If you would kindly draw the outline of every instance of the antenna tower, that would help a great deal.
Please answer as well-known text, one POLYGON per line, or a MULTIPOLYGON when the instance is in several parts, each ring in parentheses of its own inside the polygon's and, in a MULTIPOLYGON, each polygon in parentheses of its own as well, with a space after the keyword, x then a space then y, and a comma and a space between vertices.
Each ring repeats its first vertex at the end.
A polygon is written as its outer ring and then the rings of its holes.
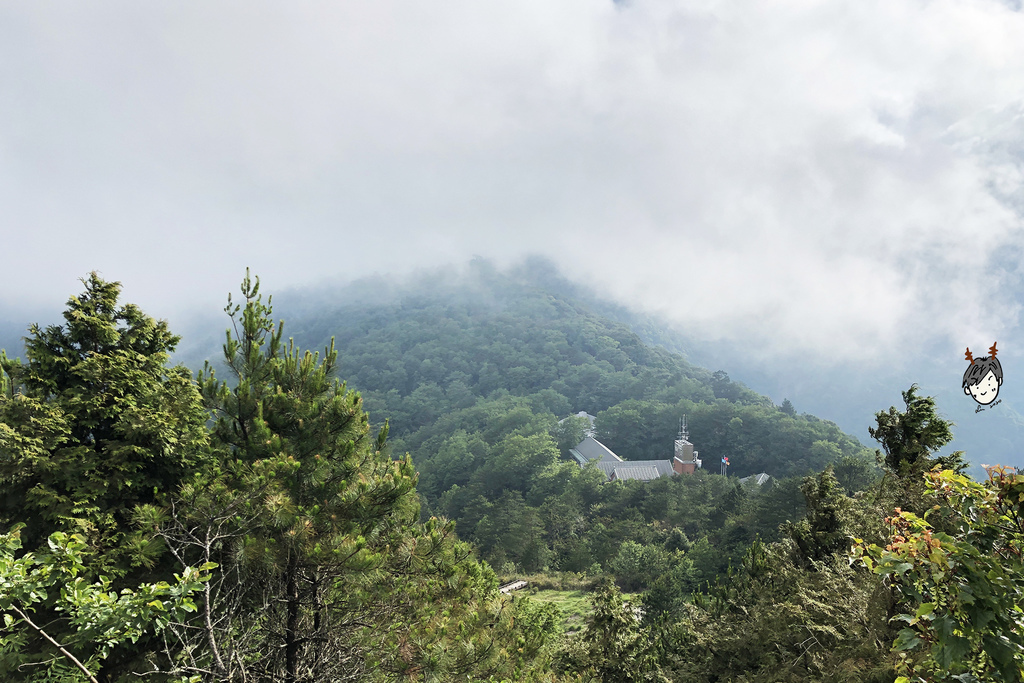
POLYGON ((688 441, 689 437, 685 413, 680 420, 680 428, 679 435, 677 438, 688 441))

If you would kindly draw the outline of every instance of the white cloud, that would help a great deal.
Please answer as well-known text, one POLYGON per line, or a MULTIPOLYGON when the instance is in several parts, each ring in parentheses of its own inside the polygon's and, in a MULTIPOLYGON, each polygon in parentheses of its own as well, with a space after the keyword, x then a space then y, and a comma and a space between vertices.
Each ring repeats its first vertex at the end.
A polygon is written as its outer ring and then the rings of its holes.
POLYGON ((826 0, 566 2, 194 2, 169 5, 36 3, 0 9, 0 231, 21 255, 0 277, 0 302, 35 296, 61 300, 76 288, 67 282, 95 267, 122 281, 142 304, 175 301, 214 308, 249 264, 275 286, 463 260, 474 253, 509 260, 529 251, 548 254, 577 276, 624 300, 668 312, 708 335, 753 339, 769 348, 829 349, 833 359, 864 359, 921 331, 955 338, 966 327, 987 339, 1017 327, 1019 275, 1005 263, 1021 246, 1024 67, 1024 16, 995 0, 826 0), (994 299, 1003 313, 994 318, 976 302, 994 299), (38 283, 40 268, 57 275, 38 283))

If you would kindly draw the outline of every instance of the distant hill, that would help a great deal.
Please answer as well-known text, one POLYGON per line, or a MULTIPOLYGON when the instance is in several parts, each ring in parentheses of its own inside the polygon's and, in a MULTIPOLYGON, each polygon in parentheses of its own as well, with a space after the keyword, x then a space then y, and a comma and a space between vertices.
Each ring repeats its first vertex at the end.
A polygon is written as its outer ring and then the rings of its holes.
POLYGON ((962 350, 951 351, 924 337, 898 358, 879 357, 874 363, 860 364, 829 362, 823 353, 819 358, 799 354, 764 357, 758 345, 740 340, 707 340, 699 333, 660 317, 602 299, 587 288, 563 279, 553 265, 536 258, 524 268, 544 289, 579 301, 595 314, 626 325, 645 342, 680 354, 693 364, 714 370, 723 369, 748 387, 780 404, 788 398, 798 411, 810 413, 838 424, 844 431, 873 447, 868 432, 877 412, 901 403, 901 392, 916 382, 922 395, 935 396, 940 413, 954 423, 955 440, 942 451, 965 450, 972 476, 985 478, 980 463, 1001 463, 1024 468, 1024 453, 1019 446, 1024 439, 1024 382, 1016 382, 1013 368, 1019 366, 1024 350, 1015 348, 1013 337, 1007 340, 1002 358, 1008 377, 999 395, 1003 403, 990 411, 975 414, 976 404, 959 388, 964 367, 962 350))
MULTIPOLYGON (((563 278, 546 262, 533 261, 504 272, 479 259, 460 272, 428 272, 399 283, 375 278, 331 289, 287 291, 274 295, 274 317, 285 319, 285 334, 303 348, 321 351, 333 336, 338 354, 337 375, 360 392, 377 427, 389 420, 393 453, 410 452, 418 473, 423 516, 442 515, 456 520, 460 536, 471 541, 494 566, 533 571, 548 568, 592 572, 622 564, 625 541, 674 552, 693 546, 694 581, 706 581, 740 558, 754 538, 776 536, 780 523, 803 515, 799 478, 833 464, 838 481, 850 492, 865 489, 876 477, 872 452, 832 423, 775 402, 730 379, 726 371, 699 367, 681 354, 647 342, 625 321, 629 311, 614 309, 563 278), (684 414, 691 438, 705 463, 704 471, 647 482, 606 482, 602 473, 579 468, 566 454, 581 436, 559 419, 580 410, 596 415, 597 437, 626 460, 668 459, 684 414), (742 489, 735 478, 761 472, 770 474, 775 482, 761 495, 742 489), (730 459, 729 479, 718 475, 721 458, 730 459)), ((219 357, 225 321, 176 332, 185 337, 175 360, 196 368, 219 357)), ((651 321, 643 332, 653 337, 660 329, 651 321)))
MULTIPOLYGON (((672 404, 684 398, 700 404, 722 397, 739 406, 780 405, 789 397, 797 411, 823 415, 865 442, 874 412, 899 402, 899 392, 916 379, 924 392, 940 395, 940 407, 964 408, 952 416, 968 456, 1007 463, 1016 431, 1024 430, 1024 419, 1008 419, 1013 410, 981 416, 966 415, 973 406, 957 399, 925 373, 918 379, 906 375, 890 381, 887 376, 833 368, 792 373, 790 361, 767 363, 736 345, 710 344, 651 315, 603 300, 584 286, 565 279, 547 260, 533 259, 503 273, 482 259, 457 272, 437 271, 397 280, 383 276, 338 286, 275 292, 275 315, 286 320, 286 333, 304 347, 318 349, 333 335, 341 351, 339 375, 363 393, 374 416, 391 418, 394 437, 406 437, 446 412, 498 391, 520 397, 547 390, 551 413, 585 410, 595 414, 627 399, 672 404), (972 435, 1001 447, 977 453, 972 435), (742 385, 720 374, 717 395, 712 372, 720 369, 745 381, 742 385), (994 422, 1006 433, 1001 437, 986 430, 994 422), (772 398, 752 392, 751 385, 772 398)), ((217 363, 226 322, 209 311, 198 325, 174 330, 184 337, 175 359, 197 369, 207 357, 217 363)), ((19 354, 26 323, 4 321, 0 323, 0 341, 9 353, 19 354)), ((745 468, 744 458, 736 458, 737 467, 745 468)), ((264 291, 274 291, 273 283, 266 282, 264 291)), ((649 444, 647 452, 666 446, 649 444)))
POLYGON ((4 320, 0 320, 0 349, 4 349, 9 356, 16 357, 22 354, 23 343, 21 339, 25 333, 25 326, 22 324, 4 320))
MULTIPOLYGON (((596 300, 585 289, 562 278, 548 262, 535 260, 503 273, 484 260, 476 260, 462 273, 441 272, 421 275, 402 285, 381 280, 365 280, 333 290, 283 292, 275 296, 275 315, 285 319, 286 335, 305 348, 321 350, 333 335, 339 354, 338 375, 361 392, 373 419, 389 418, 394 439, 424 465, 435 454, 420 451, 448 416, 502 396, 526 398, 535 409, 558 418, 582 410, 598 415, 598 436, 625 458, 668 458, 680 418, 686 413, 694 443, 715 472, 721 457, 729 457, 735 474, 742 476, 762 471, 781 477, 816 472, 835 459, 863 452, 863 446, 833 424, 808 415, 786 414, 769 399, 732 380, 722 371, 713 372, 688 362, 683 355, 646 342, 630 326, 597 311, 627 317, 629 312, 596 300)), ((652 339, 659 329, 653 321, 646 321, 646 336, 652 339)))

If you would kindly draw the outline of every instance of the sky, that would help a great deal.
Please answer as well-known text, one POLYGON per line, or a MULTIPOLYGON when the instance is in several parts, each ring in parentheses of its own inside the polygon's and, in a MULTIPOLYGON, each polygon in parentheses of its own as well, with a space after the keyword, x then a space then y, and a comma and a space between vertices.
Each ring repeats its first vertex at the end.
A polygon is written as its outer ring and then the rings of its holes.
POLYGON ((250 266, 271 290, 379 274, 397 277, 421 267, 458 266, 478 255, 509 265, 531 253, 549 257, 569 276, 622 303, 676 320, 692 334, 768 357, 804 357, 831 368, 898 366, 925 348, 960 371, 965 346, 984 349, 998 339, 1007 359, 1019 358, 1024 227, 1024 12, 1009 0, 599 0, 265 2, 0 2, 0 319, 60 306, 92 269, 123 283, 126 297, 162 319, 218 310, 250 266))

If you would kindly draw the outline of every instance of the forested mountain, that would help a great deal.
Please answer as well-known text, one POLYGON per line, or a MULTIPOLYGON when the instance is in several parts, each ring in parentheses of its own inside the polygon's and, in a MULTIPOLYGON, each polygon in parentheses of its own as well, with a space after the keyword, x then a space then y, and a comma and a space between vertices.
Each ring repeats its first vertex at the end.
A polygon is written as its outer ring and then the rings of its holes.
MULTIPOLYGON (((338 375, 360 391, 372 420, 389 419, 393 453, 410 453, 417 470, 424 517, 435 514, 455 519, 460 536, 474 542, 483 557, 509 572, 551 570, 600 572, 620 563, 625 541, 654 557, 668 548, 696 543, 694 570, 677 576, 684 586, 706 581, 736 562, 755 537, 776 538, 779 524, 804 514, 798 479, 831 465, 851 494, 874 480, 874 454, 833 424, 779 405, 729 379, 727 372, 696 367, 679 354, 644 342, 627 326, 594 312, 587 293, 557 275, 548 263, 533 261, 503 272, 478 259, 463 274, 427 273, 403 285, 362 281, 333 294, 287 293, 275 302, 287 314, 286 333, 306 348, 322 348, 333 338, 338 354, 338 375), (668 459, 683 416, 706 468, 695 476, 649 483, 627 482, 606 487, 601 476, 580 470, 566 455, 581 435, 578 423, 557 421, 581 410, 596 415, 597 438, 626 460, 668 459), (728 458, 733 477, 767 472, 775 481, 760 498, 718 475, 722 458, 728 458), (669 540, 673 528, 688 540, 669 540)), ((643 590, 662 560, 650 561, 646 578, 635 568, 630 584, 643 590)))
POLYGON ((119 286, 91 275, 84 294, 69 301, 62 325, 29 328, 23 363, 0 355, 0 673, 9 681, 234 681, 432 680, 547 681, 823 681, 1012 680, 1024 673, 1024 637, 1019 626, 1024 579, 1015 509, 1024 493, 1024 475, 996 469, 986 486, 964 479, 961 453, 941 454, 953 436, 931 398, 906 389, 902 406, 879 412, 869 433, 881 446, 878 470, 873 453, 830 423, 777 405, 716 371, 699 368, 596 313, 566 284, 534 264, 503 273, 477 262, 465 279, 425 278, 408 287, 357 284, 338 307, 292 300, 293 327, 283 332, 270 307, 247 275, 240 304, 228 306, 230 329, 220 362, 193 374, 166 362, 180 339, 135 306, 118 303, 119 286), (667 458, 682 415, 709 468, 648 481, 606 481, 603 472, 565 457, 589 425, 576 411, 596 412, 596 435, 629 459, 667 458), (579 634, 563 633, 554 609, 498 593, 497 575, 591 590, 592 612, 579 634), (764 486, 741 485, 736 475, 765 470, 774 478, 764 486), (301 345, 327 345, 319 356, 300 351, 301 345), (733 462, 729 477, 717 473, 723 456, 733 462))
MULTIPOLYGON (((681 355, 643 342, 629 327, 593 312, 571 283, 559 278, 545 262, 532 262, 503 273, 483 261, 475 261, 464 277, 424 276, 403 288, 392 288, 387 301, 353 302, 352 291, 338 293, 347 302, 339 306, 321 305, 312 313, 291 314, 287 332, 300 343, 315 349, 333 337, 339 350, 339 374, 361 391, 370 413, 388 416, 394 436, 418 451, 437 418, 503 397, 522 397, 537 411, 560 417, 582 410, 598 415, 598 437, 626 459, 667 458, 681 417, 686 414, 692 439, 708 462, 729 457, 733 473, 742 476, 763 470, 779 478, 818 470, 839 457, 864 453, 860 444, 833 425, 779 406, 730 380, 727 373, 693 366, 681 355)), ((292 310, 287 295, 278 301, 280 310, 292 310)), ((310 311, 312 305, 300 299, 294 309, 310 311)))

